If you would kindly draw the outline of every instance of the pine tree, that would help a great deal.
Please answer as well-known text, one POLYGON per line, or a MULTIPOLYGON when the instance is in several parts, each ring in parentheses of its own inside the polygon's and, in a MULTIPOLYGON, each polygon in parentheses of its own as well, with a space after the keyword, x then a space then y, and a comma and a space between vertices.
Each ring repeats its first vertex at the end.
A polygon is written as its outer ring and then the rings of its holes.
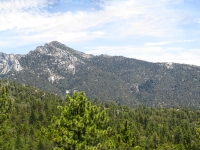
POLYGON ((117 148, 122 149, 130 149, 134 147, 136 142, 135 136, 132 134, 130 128, 128 120, 125 120, 123 124, 123 129, 122 129, 120 134, 118 135, 117 139, 118 143, 117 144, 117 148))
POLYGON ((174 138, 174 142, 175 144, 179 144, 182 143, 183 138, 183 134, 182 130, 179 126, 175 128, 174 138))
POLYGON ((199 139, 197 139, 200 143, 200 120, 199 118, 198 124, 199 125, 195 128, 197 137, 199 139))
POLYGON ((10 143, 11 138, 9 137, 11 133, 10 134, 9 126, 10 128, 9 124, 9 121, 12 109, 12 101, 8 96, 6 90, 5 86, 4 88, 3 86, 2 89, 0 92, 0 149, 11 149, 13 146, 11 141, 10 143))
POLYGON ((60 114, 58 117, 54 116, 52 119, 51 124, 48 129, 45 129, 45 132, 52 141, 57 149, 59 148, 69 150, 77 150, 82 149, 80 150, 89 149, 96 149, 94 148, 100 149, 102 146, 101 142, 103 141, 103 136, 107 133, 107 129, 106 125, 108 120, 105 110, 100 110, 100 108, 95 105, 92 105, 90 101, 88 101, 83 92, 76 92, 70 97, 68 94, 66 98, 67 104, 66 106, 59 106, 60 114))

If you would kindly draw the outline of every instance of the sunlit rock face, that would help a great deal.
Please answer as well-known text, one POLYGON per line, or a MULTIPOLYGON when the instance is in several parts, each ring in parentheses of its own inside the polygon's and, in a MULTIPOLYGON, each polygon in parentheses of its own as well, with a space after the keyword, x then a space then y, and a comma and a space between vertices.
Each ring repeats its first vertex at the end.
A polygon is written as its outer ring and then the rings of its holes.
POLYGON ((59 80, 65 78, 62 76, 64 76, 69 73, 74 75, 76 72, 76 66, 80 64, 84 64, 84 62, 80 59, 79 59, 74 55, 78 55, 83 57, 84 58, 88 58, 91 56, 86 54, 73 50, 66 46, 58 42, 54 41, 53 42, 46 44, 43 46, 38 46, 34 51, 30 51, 28 54, 24 55, 16 55, 10 54, 0 53, 0 75, 4 75, 13 72, 11 73, 16 73, 23 70, 28 70, 32 73, 37 74, 38 77, 42 75, 47 74, 48 75, 48 79, 51 83, 59 81, 59 80))
POLYGON ((15 55, 11 54, 0 53, 0 74, 6 74, 10 72, 17 72, 23 70, 23 68, 20 64, 18 60, 15 55))
POLYGON ((75 54, 75 50, 73 50, 62 44, 58 42, 55 41, 38 47, 33 51, 30 51, 28 54, 23 56, 20 60, 20 61, 27 70, 32 70, 32 73, 37 74, 37 76, 46 75, 48 75, 48 81, 52 83, 57 82, 61 79, 64 79, 67 74, 73 74, 73 76, 76 72, 76 66, 81 65, 79 64, 84 64, 84 62, 76 57, 73 53, 74 52, 75 54))

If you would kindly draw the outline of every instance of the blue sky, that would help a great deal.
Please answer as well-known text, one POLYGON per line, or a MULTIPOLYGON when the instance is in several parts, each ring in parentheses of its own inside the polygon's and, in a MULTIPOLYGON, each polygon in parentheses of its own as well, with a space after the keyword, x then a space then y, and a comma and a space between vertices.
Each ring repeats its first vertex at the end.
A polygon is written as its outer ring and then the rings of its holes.
POLYGON ((26 54, 37 47, 56 40, 66 45, 79 51, 96 55, 103 54, 123 56, 154 62, 169 62, 182 63, 200 66, 200 0, 0 0, 0 52, 19 54, 26 54))

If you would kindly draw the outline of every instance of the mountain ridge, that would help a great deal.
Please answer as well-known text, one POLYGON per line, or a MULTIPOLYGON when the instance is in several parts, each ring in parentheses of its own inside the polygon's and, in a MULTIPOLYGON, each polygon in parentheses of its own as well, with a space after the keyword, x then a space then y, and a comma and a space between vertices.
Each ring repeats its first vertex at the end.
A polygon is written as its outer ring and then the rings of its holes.
POLYGON ((27 54, 23 55, 17 55, 0 53, 0 78, 6 78, 17 81, 24 84, 30 84, 39 88, 53 92, 63 96, 67 93, 75 91, 85 91, 88 96, 93 99, 96 98, 102 101, 112 100, 122 104, 127 104, 133 107, 142 104, 142 105, 163 107, 182 106, 186 106, 198 108, 200 107, 200 94, 199 90, 200 84, 200 67, 182 64, 170 63, 153 63, 121 56, 116 56, 100 55, 96 56, 77 51, 64 45, 64 44, 54 41, 38 47, 33 51, 31 51, 27 54))

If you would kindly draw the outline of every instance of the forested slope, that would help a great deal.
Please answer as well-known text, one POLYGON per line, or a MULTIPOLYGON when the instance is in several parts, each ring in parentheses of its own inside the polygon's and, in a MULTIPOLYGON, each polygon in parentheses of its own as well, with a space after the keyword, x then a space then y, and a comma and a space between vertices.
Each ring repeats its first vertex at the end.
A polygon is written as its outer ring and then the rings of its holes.
POLYGON ((59 149, 84 149, 115 149, 121 150, 138 149, 145 150, 150 149, 167 150, 171 149, 175 150, 196 150, 200 149, 200 125, 198 121, 200 117, 200 110, 185 108, 157 108, 140 106, 136 108, 132 108, 111 102, 102 103, 102 102, 88 100, 83 93, 76 93, 64 99, 51 93, 45 92, 29 85, 22 85, 15 82, 4 80, 0 81, 0 110, 0 149, 17 150, 37 149, 38 150, 52 149, 56 147, 59 149))
POLYGON ((17 55, 0 53, 0 79, 6 79, 15 80, 20 83, 28 84, 50 92, 53 92, 65 98, 66 92, 80 91, 84 91, 88 97, 92 99, 96 98, 103 102, 111 100, 116 102, 134 107, 141 105, 157 107, 171 107, 178 106, 182 107, 186 106, 192 108, 200 109, 200 67, 182 64, 170 63, 153 63, 126 57, 102 55, 96 56, 82 53, 66 46, 64 44, 54 41, 41 46, 39 46, 34 50, 25 55, 17 55))

